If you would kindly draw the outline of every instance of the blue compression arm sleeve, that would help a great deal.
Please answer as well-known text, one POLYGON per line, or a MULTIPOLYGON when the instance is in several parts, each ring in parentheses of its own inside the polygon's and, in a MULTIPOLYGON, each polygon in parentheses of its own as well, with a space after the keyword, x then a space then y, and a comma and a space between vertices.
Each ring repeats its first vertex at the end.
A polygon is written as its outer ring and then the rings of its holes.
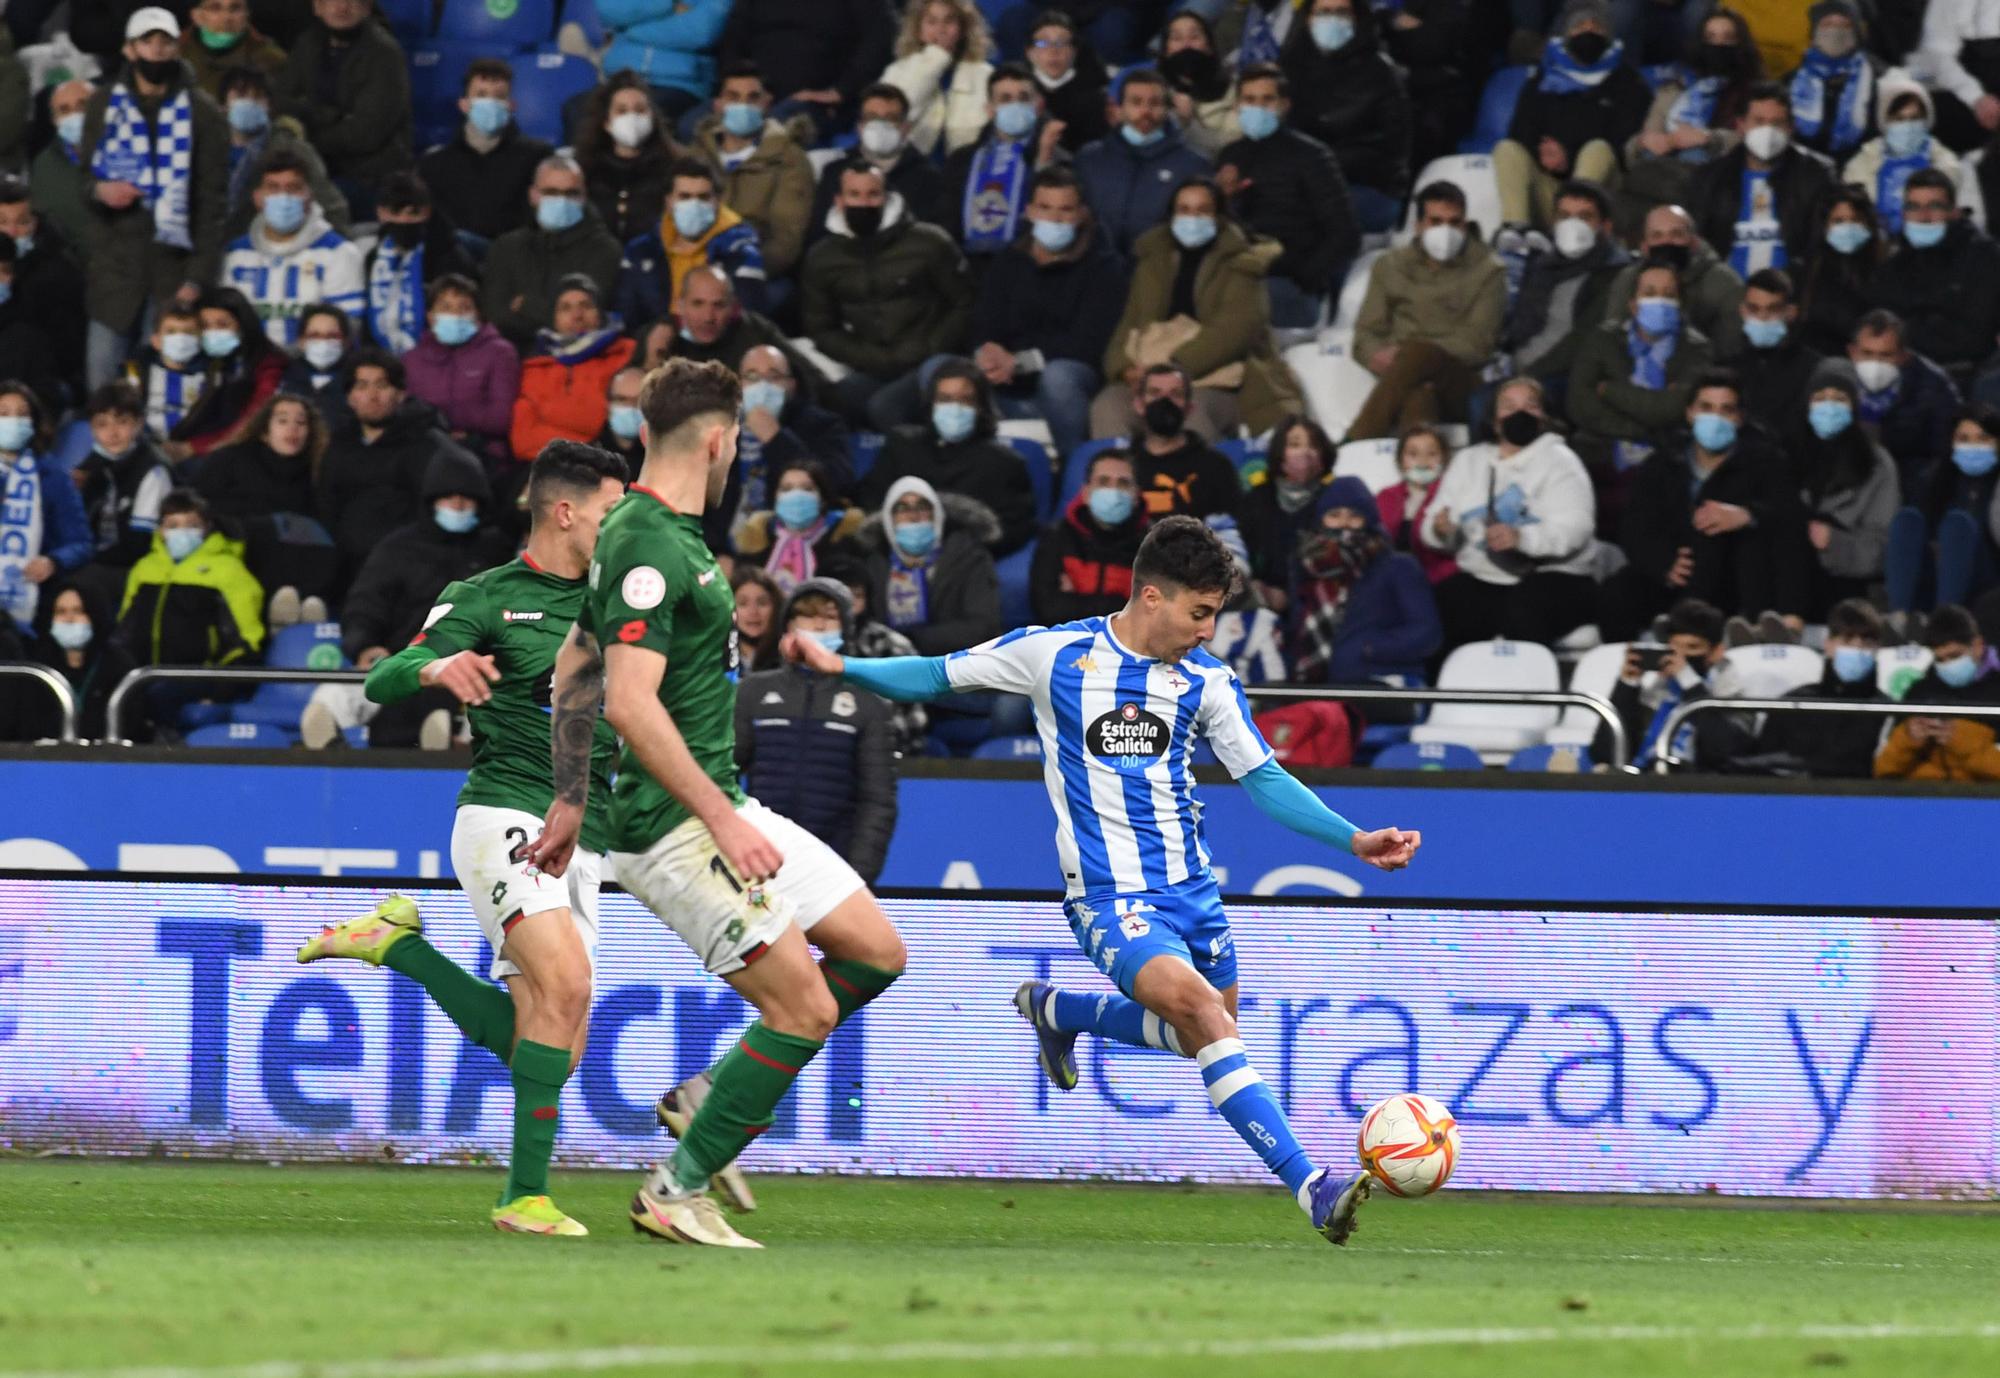
POLYGON ((1359 829, 1332 809, 1274 760, 1269 760, 1240 779, 1255 805, 1267 816, 1300 834, 1346 853, 1351 853, 1353 839, 1359 829))
POLYGON ((886 699, 898 702, 924 702, 947 696, 954 692, 947 673, 944 657, 892 657, 868 659, 849 656, 844 659, 843 678, 886 699))

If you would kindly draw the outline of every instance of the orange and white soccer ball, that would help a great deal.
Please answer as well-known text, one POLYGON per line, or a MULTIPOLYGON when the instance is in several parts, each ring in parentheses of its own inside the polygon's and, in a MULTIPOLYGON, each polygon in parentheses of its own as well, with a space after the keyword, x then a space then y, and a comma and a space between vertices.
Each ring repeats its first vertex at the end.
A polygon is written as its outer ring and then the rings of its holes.
POLYGON ((1437 1100, 1414 1092, 1389 1097, 1373 1105, 1362 1118, 1357 1140, 1360 1162, 1389 1193, 1403 1197, 1423 1197, 1441 1188, 1452 1175, 1461 1148, 1456 1123, 1449 1109, 1437 1100))

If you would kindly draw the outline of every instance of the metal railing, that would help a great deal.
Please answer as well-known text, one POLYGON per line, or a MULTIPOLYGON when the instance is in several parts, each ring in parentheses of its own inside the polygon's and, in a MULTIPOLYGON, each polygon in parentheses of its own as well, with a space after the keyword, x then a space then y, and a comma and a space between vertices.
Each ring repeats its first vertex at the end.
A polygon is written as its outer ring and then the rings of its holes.
POLYGON ((116 686, 107 702, 106 719, 107 742, 117 745, 133 745, 123 731, 127 704, 137 690, 146 683, 167 681, 231 683, 360 683, 366 680, 366 672, 355 670, 324 670, 254 667, 227 668, 160 666, 144 666, 131 671, 116 686))
POLYGON ((1678 705, 1668 716, 1659 733, 1661 745, 1654 771, 1663 774, 1690 763, 1675 752, 1672 745, 1684 722, 1702 712, 1738 711, 1749 712, 1813 712, 1827 714, 1864 714, 1876 717, 2000 718, 2000 705, 1887 702, 1864 703, 1838 700, 1751 698, 1705 698, 1678 705))
POLYGON ((29 662, 0 662, 0 677, 9 676, 36 680, 51 692, 58 700, 60 712, 59 740, 66 744, 77 742, 78 708, 74 694, 67 680, 58 672, 47 666, 29 662))
POLYGON ((1611 770, 1627 770, 1631 752, 1625 726, 1614 708, 1605 699, 1570 690, 1544 691, 1425 688, 1401 688, 1384 685, 1304 687, 1294 686, 1257 686, 1243 685, 1247 697, 1298 700, 1339 700, 1423 703, 1454 703, 1513 706, 1581 707, 1595 714, 1610 731, 1611 770))

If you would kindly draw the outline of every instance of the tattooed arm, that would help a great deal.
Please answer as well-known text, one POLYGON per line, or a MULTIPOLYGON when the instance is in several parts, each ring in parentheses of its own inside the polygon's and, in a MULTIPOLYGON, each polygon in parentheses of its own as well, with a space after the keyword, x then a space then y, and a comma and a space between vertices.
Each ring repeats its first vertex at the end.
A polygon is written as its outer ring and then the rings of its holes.
POLYGON ((530 863, 550 876, 562 877, 576 848, 588 800, 594 734, 604 687, 604 660, 595 636, 573 625, 557 659, 551 697, 552 719, 551 725, 554 796, 541 834, 527 854, 530 863))

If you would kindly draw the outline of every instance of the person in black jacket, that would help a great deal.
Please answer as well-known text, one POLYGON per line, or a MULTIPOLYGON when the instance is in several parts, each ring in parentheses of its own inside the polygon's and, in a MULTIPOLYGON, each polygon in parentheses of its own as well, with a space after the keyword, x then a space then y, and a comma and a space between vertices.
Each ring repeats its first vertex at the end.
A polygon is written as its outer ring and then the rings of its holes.
POLYGON ((1502 326, 1500 350, 1511 357, 1516 373, 1535 378, 1560 400, 1581 344, 1607 312, 1612 284, 1636 260, 1613 236, 1611 204, 1602 189, 1591 183, 1571 181, 1562 186, 1555 197, 1553 242, 1548 249, 1531 252, 1502 326))
POLYGON ((895 25, 889 7, 877 0, 734 0, 720 42, 716 68, 726 71, 742 63, 754 63, 775 102, 768 115, 781 123, 803 114, 815 125, 816 142, 852 125, 859 94, 888 64, 895 25))
POLYGON ((1021 455, 997 435, 997 421, 990 384, 977 366, 963 359, 942 364, 931 374, 925 423, 893 428, 878 459, 857 488, 856 499, 865 507, 877 506, 900 479, 921 478, 936 489, 970 498, 987 508, 999 522, 999 536, 991 545, 996 558, 1020 548, 1034 535, 1037 516, 1032 487, 1021 455))
POLYGON ((366 298, 360 321, 364 338, 400 356, 416 345, 423 334, 428 317, 427 284, 451 275, 477 278, 477 270, 461 246, 450 218, 435 207, 428 187, 414 170, 403 170, 384 179, 376 202, 382 236, 368 253, 364 267, 366 298))
POLYGON ((1688 191, 1688 207, 1702 236, 1739 276, 1746 278, 1766 267, 1787 268, 1794 246, 1803 247, 1811 241, 1814 219, 1826 195, 1839 183, 1828 160, 1793 141, 1789 94, 1778 82, 1762 82, 1752 87, 1737 125, 1744 138, 1734 149, 1708 162, 1695 173, 1688 191))
POLYGON ((357 342, 355 320, 338 306, 323 302, 308 306, 300 313, 298 354, 286 364, 277 387, 308 399, 322 414, 329 426, 340 424, 347 410, 343 384, 348 357, 357 342))
POLYGON ((1361 233, 1338 160, 1325 144, 1287 124, 1292 108, 1289 83, 1281 66, 1266 63, 1248 67, 1239 78, 1239 121, 1246 137, 1225 146, 1218 155, 1217 181, 1230 200, 1230 210, 1244 228, 1279 242, 1284 251, 1265 275, 1273 326, 1282 329, 1317 325, 1328 294, 1339 290, 1360 244, 1361 233))
POLYGON ((1858 419, 1874 428, 1877 439, 1896 462, 1903 487, 1913 491, 1920 476, 1949 455, 1953 424, 1963 405, 1960 391, 1941 367, 1908 346, 1908 326, 1891 311, 1877 309, 1859 317, 1845 355, 1853 365, 1861 387, 1856 399, 1858 419))
MULTIPOLYGON (((1866 714, 1840 713, 1771 712, 1752 748, 1758 769, 1771 773, 1801 773, 1813 779, 1871 779, 1877 748, 1883 736, 1885 718, 1866 714)), ((1875 660, 1883 642, 1884 622, 1874 607, 1863 599, 1847 599, 1833 605, 1828 612, 1823 680, 1786 693, 1785 698, 1890 704, 1889 697, 1878 688, 1875 660)))
POLYGON ((588 198, 613 236, 622 245, 662 225, 669 184, 669 168, 679 154, 668 132, 668 125, 642 73, 626 70, 614 73, 590 92, 579 119, 574 151, 585 173, 588 198))
MULTIPOLYGON (((1313 505, 1319 492, 1330 479, 1338 449, 1319 423, 1300 413, 1285 417, 1270 433, 1264 479, 1243 494, 1236 518, 1249 556, 1250 575, 1259 599, 1275 612, 1284 612, 1300 534, 1319 521, 1313 505)), ((1407 539, 1399 547, 1408 549, 1407 539)))
MULTIPOLYGON (((871 886, 880 872, 897 817, 895 729, 892 706, 882 698, 794 663, 744 676, 736 700, 736 762, 750 793, 834 848, 871 886)), ((835 578, 812 578, 801 583, 787 599, 779 616, 785 635, 811 637, 836 653, 853 638, 853 619, 848 588, 835 578)))
MULTIPOLYGON (((909 96, 900 88, 883 81, 868 86, 861 94, 855 154, 883 170, 887 190, 902 197, 912 219, 950 229, 955 217, 948 175, 909 144, 909 96)), ((841 163, 831 163, 818 177, 812 211, 805 228, 808 248, 827 234, 827 216, 838 194, 841 163)))
POLYGON ((1958 213, 1956 187, 1949 175, 1933 167, 1915 172, 1905 185, 1903 243, 1882 266, 1873 282, 1873 303, 1895 312, 1908 324, 1908 345, 1937 363, 1962 384, 1992 354, 2000 328, 2000 246, 1958 213))
MULTIPOLYGON (((76 702, 78 737, 96 741, 107 736, 106 711, 110 694, 138 663, 116 635, 115 601, 74 581, 58 579, 46 583, 38 617, 37 636, 27 645, 26 659, 57 671, 69 685, 76 702)), ((0 685, 0 741, 26 742, 57 737, 61 717, 54 698, 37 684, 14 680, 0 685)))
MULTIPOLYGON (((1061 125, 1060 147, 1072 154, 1109 133, 1105 65, 1090 50, 1090 45, 1070 15, 1054 8, 1034 16, 1026 54, 1051 120, 1061 125)), ((1007 16, 1003 14, 1000 23, 1004 27, 1007 16)))
POLYGON ((1045 529, 1038 541, 1031 566, 1029 592, 1035 621, 1050 626, 1122 610, 1132 593, 1132 566, 1148 522, 1137 501, 1137 485, 1130 452, 1113 448, 1094 455, 1084 483, 1059 520, 1045 529))
POLYGON ((94 390, 83 408, 90 425, 94 448, 73 471, 97 542, 93 564, 113 573, 121 586, 125 572, 150 549, 154 532, 159 528, 162 501, 176 486, 172 471, 144 434, 142 399, 133 384, 116 381, 94 390))
POLYGON ((1802 402, 1808 385, 1823 356, 1801 339, 1799 312, 1792 278, 1778 269, 1765 269, 1748 278, 1740 310, 1744 348, 1722 361, 1736 371, 1740 377, 1744 413, 1750 416, 1795 418, 1803 414, 1802 402))
POLYGON ((554 151, 549 143, 523 134, 513 119, 513 69, 505 60, 481 56, 467 68, 458 105, 466 120, 451 140, 428 149, 417 166, 436 203, 459 228, 487 242, 526 223, 527 195, 539 163, 554 151))
POLYGON ((1799 333, 1804 344, 1824 356, 1844 351, 1854 321, 1874 303, 1878 274, 1888 255, 1872 200, 1863 187, 1843 186, 1829 192, 1815 219, 1813 233, 1806 244, 1792 246, 1803 266, 1795 275, 1800 287, 1799 333))
POLYGON ((1613 40, 1608 0, 1570 0, 1519 98, 1506 137, 1492 150, 1494 173, 1499 189, 1504 226, 1549 228, 1555 193, 1565 179, 1605 184, 1618 169, 1618 151, 1641 128, 1653 97, 1645 79, 1625 61, 1623 45, 1613 40))
POLYGON ((338 185, 348 195, 351 213, 358 222, 372 218, 374 188, 384 175, 411 165, 412 119, 411 88, 403 50, 385 23, 377 21, 372 0, 314 0, 314 19, 287 48, 287 66, 281 83, 286 89, 286 112, 297 117, 338 185))
POLYGON ((1312 0, 1300 22, 1295 17, 1279 57, 1294 99, 1292 126, 1334 151, 1349 189, 1353 212, 1363 232, 1378 233, 1393 230, 1401 219, 1403 199, 1411 183, 1412 113, 1401 74, 1380 46, 1376 10, 1362 0, 1312 0))
POLYGON ((83 246, 70 245, 54 222, 34 211, 29 183, 18 177, 0 177, 0 234, 10 239, 15 250, 11 298, 26 319, 36 322, 54 349, 44 370, 62 378, 73 378, 82 374, 86 328, 84 275, 72 254, 83 246))
POLYGON ((1083 202, 1079 180, 1068 168, 1052 167, 1035 174, 1024 234, 995 259, 981 281, 972 316, 973 360, 992 387, 1000 414, 1013 418, 1040 416, 1048 423, 1059 458, 1063 460, 1088 438, 1089 405, 1101 381, 1098 368, 1124 305, 1128 272, 1083 202))
POLYGON ((1684 443, 1661 447, 1640 465, 1633 477, 1619 537, 1629 563, 1604 586, 1599 623, 1607 640, 1628 639, 1677 600, 1691 597, 1751 616, 1780 605, 1780 590, 1802 587, 1803 571, 1783 571, 1784 562, 1801 563, 1804 551, 1800 513, 1783 458, 1767 435, 1747 422, 1737 378, 1726 370, 1711 370, 1696 381, 1686 415, 1690 433, 1684 443))
POLYGON ((209 453, 193 465, 192 485, 207 499, 224 530, 245 540, 249 570, 274 594, 274 608, 291 588, 303 599, 322 598, 334 589, 339 559, 326 530, 317 519, 316 474, 328 444, 328 428, 320 409, 298 394, 279 391, 269 399, 242 427, 240 438, 209 453))
POLYGON ((840 416, 815 404, 798 379, 792 358, 777 345, 753 345, 737 359, 726 361, 740 374, 744 391, 744 416, 738 442, 738 462, 731 466, 721 498, 704 513, 704 532, 713 550, 731 550, 734 530, 751 514, 769 507, 775 497, 777 482, 785 466, 802 461, 814 462, 825 477, 824 495, 830 505, 854 486, 848 431, 840 416))
POLYGON ((946 218, 939 222, 958 242, 977 276, 1026 229, 1025 221, 1036 172, 1055 165, 1060 131, 1047 121, 1040 93, 1029 68, 1016 61, 995 66, 988 80, 988 122, 978 141, 953 151, 944 163, 946 218))
POLYGON ((1387 21, 1384 39, 1389 55, 1403 71, 1414 118, 1411 167, 1421 168, 1435 158, 1457 152, 1461 135, 1472 126, 1482 77, 1471 56, 1484 50, 1472 46, 1468 29, 1472 0, 1400 0, 1400 5, 1380 11, 1387 21))
POLYGON ((1967 603, 2000 580, 2000 547, 1991 518, 2000 488, 2000 412, 1976 403, 1960 412, 1954 424, 1949 455, 1903 490, 1908 501, 1891 519, 1883 562, 1888 604, 1892 614, 1907 614, 1919 608, 1967 603))

